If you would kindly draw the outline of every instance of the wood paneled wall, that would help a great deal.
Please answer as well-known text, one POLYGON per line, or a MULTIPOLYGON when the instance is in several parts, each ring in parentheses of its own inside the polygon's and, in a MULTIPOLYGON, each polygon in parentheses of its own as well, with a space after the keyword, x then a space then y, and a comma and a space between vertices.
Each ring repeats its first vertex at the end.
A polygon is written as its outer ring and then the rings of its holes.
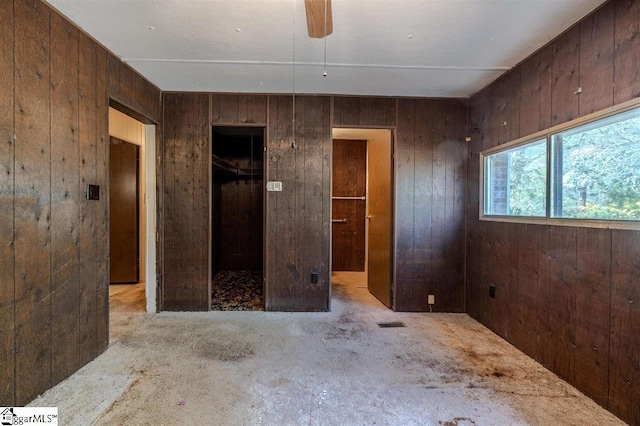
POLYGON ((427 297, 430 293, 435 296, 434 312, 464 312, 464 204, 467 146, 465 141, 467 122, 467 105, 465 100, 415 100, 399 99, 395 157, 396 165, 396 266, 395 309, 403 311, 428 311, 427 297))
POLYGON ((162 118, 162 112, 161 93, 160 89, 151 83, 130 67, 112 54, 108 54, 109 98, 117 103, 113 106, 119 109, 123 109, 123 112, 144 123, 160 123, 162 118))
POLYGON ((204 311, 209 310, 210 290, 208 262, 209 256, 210 213, 209 209, 211 154, 211 127, 208 122, 210 101, 209 95, 195 94, 168 94, 163 95, 164 103, 164 141, 162 149, 164 183, 163 190, 163 210, 159 221, 163 221, 164 237, 164 270, 163 274, 164 290, 164 309, 171 310, 204 311))
POLYGON ((24 405, 36 396, 67 377, 106 349, 108 342, 108 155, 108 96, 107 51, 39 0, 7 0, 1 9, 0 50, 0 182, 0 406, 24 405), (100 185, 100 201, 85 201, 85 186, 89 183, 100 185))
POLYGON ((267 310, 292 311, 327 311, 329 307, 330 281, 330 225, 331 209, 330 194, 331 170, 330 166, 331 144, 331 98, 326 96, 296 96, 295 131, 292 120, 292 96, 270 96, 268 104, 267 151, 267 180, 283 182, 283 191, 267 193, 266 249, 267 257, 267 282, 265 298, 267 310), (318 284, 311 284, 311 272, 319 272, 318 284))
POLYGON ((640 231, 631 231, 486 222, 478 221, 479 197, 479 152, 483 150, 640 96, 640 81, 636 76, 640 61, 640 0, 615 0, 606 4, 470 100, 470 133, 468 183, 467 307, 470 314, 510 342, 629 423, 640 424, 640 338, 635 326, 640 322, 640 285, 640 231), (496 284, 496 299, 489 298, 489 284, 496 284))
POLYGON ((396 309, 400 311, 424 311, 428 309, 427 294, 436 294, 436 311, 464 312, 464 211, 467 111, 466 100, 437 100, 312 96, 296 96, 295 135, 292 96, 212 94, 208 102, 204 94, 168 94, 164 96, 165 170, 164 198, 165 256, 165 309, 208 309, 208 277, 204 274, 186 279, 183 271, 206 269, 206 258, 186 255, 190 250, 201 254, 209 250, 208 242, 199 239, 190 241, 188 236, 195 231, 201 235, 209 233, 208 216, 182 217, 193 213, 187 205, 176 211, 173 206, 182 206, 185 200, 199 206, 208 202, 210 195, 191 179, 195 166, 200 169, 200 155, 183 154, 184 162, 173 159, 177 152, 187 151, 209 140, 212 124, 267 126, 267 180, 283 181, 283 191, 266 194, 266 304, 268 310, 293 311, 324 311, 329 309, 330 282, 331 154, 331 127, 376 127, 396 129, 397 197, 397 258, 396 309), (195 304, 182 304, 180 298, 182 293, 189 293, 195 304), (319 272, 319 284, 311 284, 311 272, 319 272))

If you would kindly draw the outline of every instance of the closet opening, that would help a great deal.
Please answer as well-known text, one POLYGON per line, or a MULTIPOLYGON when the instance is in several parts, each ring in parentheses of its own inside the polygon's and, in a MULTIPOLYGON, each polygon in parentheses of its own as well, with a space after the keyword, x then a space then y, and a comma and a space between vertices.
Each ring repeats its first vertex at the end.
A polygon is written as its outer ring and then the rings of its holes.
POLYGON ((264 151, 265 129, 261 127, 238 127, 214 126, 212 132, 212 159, 211 242, 212 310, 264 310, 264 179, 264 151))

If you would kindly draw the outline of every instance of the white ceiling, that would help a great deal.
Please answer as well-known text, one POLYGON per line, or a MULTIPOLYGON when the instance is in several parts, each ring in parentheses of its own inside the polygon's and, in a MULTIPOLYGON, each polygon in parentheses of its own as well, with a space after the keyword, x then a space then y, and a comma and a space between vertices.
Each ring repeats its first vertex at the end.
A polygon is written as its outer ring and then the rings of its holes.
POLYGON ((311 39, 307 36, 304 0, 46 0, 53 6, 164 91, 194 91, 248 93, 301 93, 433 97, 467 97, 475 93, 601 4, 606 0, 332 0, 334 33, 326 39, 327 77, 323 77, 325 39, 311 39))

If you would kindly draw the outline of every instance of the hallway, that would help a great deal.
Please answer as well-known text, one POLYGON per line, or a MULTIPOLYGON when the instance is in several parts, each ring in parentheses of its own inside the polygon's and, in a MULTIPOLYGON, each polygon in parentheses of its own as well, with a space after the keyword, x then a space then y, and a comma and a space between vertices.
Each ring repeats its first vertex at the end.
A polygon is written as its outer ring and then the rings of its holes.
POLYGON ((33 401, 32 406, 58 405, 62 424, 144 424, 315 425, 393 425, 588 424, 611 425, 622 422, 465 314, 393 313, 370 295, 356 274, 334 273, 332 313, 225 312, 145 314, 120 308, 112 312, 111 345, 107 351, 64 382, 33 401), (380 328, 377 323, 401 321, 405 328, 380 328))

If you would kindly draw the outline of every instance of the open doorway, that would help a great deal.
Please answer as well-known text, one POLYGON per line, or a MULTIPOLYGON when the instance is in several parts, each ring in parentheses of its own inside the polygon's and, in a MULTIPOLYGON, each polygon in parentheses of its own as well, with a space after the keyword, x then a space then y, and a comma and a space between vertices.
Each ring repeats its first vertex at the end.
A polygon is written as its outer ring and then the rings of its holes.
POLYGON ((264 128, 215 126, 212 132, 212 195, 211 242, 212 310, 264 310, 264 179, 264 128))
POLYGON ((332 277, 361 288, 365 288, 386 306, 390 308, 393 306, 393 172, 393 133, 387 129, 355 129, 335 128, 333 132, 333 158, 332 215, 332 277))
POLYGON ((146 155, 148 126, 112 108, 109 108, 109 199, 110 221, 110 285, 109 289, 110 303, 110 311, 143 312, 147 309, 146 285, 147 265, 147 206, 145 202, 145 195, 147 191, 147 168, 144 160, 146 155))
POLYGON ((332 239, 332 281, 367 290, 390 309, 393 305, 393 199, 394 189, 392 132, 388 129, 358 129, 337 128, 333 130, 332 239))

